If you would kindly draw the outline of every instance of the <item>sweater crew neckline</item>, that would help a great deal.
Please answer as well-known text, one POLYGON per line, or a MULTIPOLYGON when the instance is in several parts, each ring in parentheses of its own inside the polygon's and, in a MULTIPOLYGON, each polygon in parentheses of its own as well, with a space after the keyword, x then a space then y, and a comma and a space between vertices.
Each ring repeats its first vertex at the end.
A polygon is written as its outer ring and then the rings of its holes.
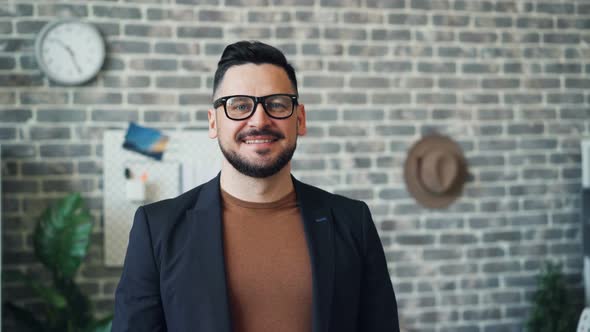
POLYGON ((222 202, 231 205, 237 206, 241 208, 252 209, 275 209, 287 207, 292 205, 296 205, 296 194, 295 190, 293 190, 281 198, 275 201, 271 202, 253 202, 245 201, 233 196, 221 188, 221 194, 222 202))

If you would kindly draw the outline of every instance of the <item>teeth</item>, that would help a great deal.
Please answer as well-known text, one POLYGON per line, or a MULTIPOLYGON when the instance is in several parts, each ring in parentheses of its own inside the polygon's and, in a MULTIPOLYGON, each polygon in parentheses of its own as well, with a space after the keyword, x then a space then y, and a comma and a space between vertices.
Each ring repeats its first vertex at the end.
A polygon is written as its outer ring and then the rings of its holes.
POLYGON ((273 141, 274 140, 246 140, 245 143, 248 144, 252 144, 269 143, 273 141))

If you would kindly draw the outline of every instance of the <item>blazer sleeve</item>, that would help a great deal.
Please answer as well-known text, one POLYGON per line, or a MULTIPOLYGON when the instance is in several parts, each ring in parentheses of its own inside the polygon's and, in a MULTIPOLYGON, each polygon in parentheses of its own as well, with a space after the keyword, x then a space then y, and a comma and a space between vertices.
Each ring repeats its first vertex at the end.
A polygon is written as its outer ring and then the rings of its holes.
POLYGON ((369 209, 367 205, 363 202, 362 230, 364 253, 364 262, 361 285, 359 327, 362 332, 399 332, 399 326, 396 300, 388 270, 383 248, 375 226, 369 209))
POLYGON ((166 332, 166 327, 160 294, 159 279, 159 273, 153 251, 152 239, 144 208, 140 207, 136 212, 130 234, 122 275, 115 294, 115 309, 112 328, 112 332, 166 332))

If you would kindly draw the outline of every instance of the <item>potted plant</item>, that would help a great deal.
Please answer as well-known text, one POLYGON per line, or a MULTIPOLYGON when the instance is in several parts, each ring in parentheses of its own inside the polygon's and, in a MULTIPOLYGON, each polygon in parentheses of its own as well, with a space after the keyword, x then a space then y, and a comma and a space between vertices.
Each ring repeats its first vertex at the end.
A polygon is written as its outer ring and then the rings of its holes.
POLYGON ((579 315, 581 312, 581 304, 577 302, 576 297, 571 295, 568 289, 561 271, 561 266, 547 261, 544 269, 538 279, 538 288, 533 297, 533 307, 527 323, 528 332, 570 332, 575 331, 579 315))
POLYGON ((34 312, 10 302, 4 304, 5 310, 13 315, 18 324, 30 331, 49 332, 105 332, 111 330, 112 315, 97 320, 92 313, 93 309, 89 300, 81 291, 74 278, 81 264, 87 255, 93 223, 91 215, 84 205, 80 194, 75 193, 67 196, 54 205, 47 208, 38 220, 33 234, 34 254, 46 269, 51 273, 52 279, 50 284, 40 281, 27 274, 17 273, 17 277, 24 281, 28 285, 41 301, 43 305, 43 310, 34 312))

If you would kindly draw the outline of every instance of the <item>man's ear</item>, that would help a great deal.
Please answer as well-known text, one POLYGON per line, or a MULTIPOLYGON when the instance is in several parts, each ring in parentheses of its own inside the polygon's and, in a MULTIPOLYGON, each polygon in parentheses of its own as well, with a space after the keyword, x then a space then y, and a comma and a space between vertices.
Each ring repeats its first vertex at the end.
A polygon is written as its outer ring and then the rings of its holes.
POLYGON ((297 107, 296 111, 297 121, 297 134, 300 136, 304 136, 307 132, 306 123, 306 119, 305 108, 303 104, 299 104, 297 107))
POLYGON ((216 113, 214 109, 208 109, 208 126, 209 124, 208 132, 208 136, 212 139, 217 138, 218 134, 217 130, 218 130, 217 124, 216 113))

